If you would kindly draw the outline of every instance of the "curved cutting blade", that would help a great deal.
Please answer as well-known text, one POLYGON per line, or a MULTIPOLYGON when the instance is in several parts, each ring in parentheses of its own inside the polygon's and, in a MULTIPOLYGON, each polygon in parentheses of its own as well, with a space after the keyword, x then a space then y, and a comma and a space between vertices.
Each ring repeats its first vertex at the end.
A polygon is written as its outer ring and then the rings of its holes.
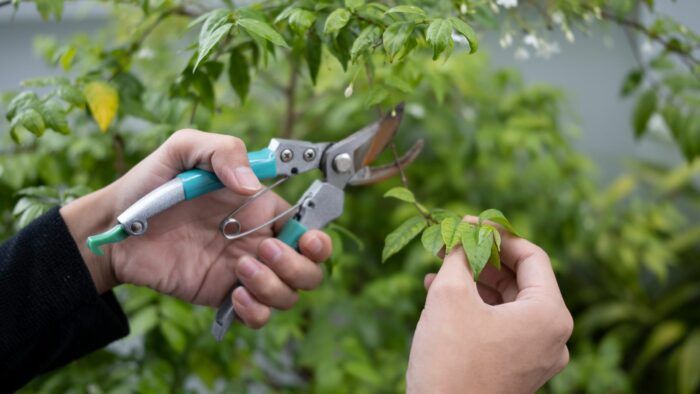
POLYGON ((350 185, 365 185, 383 181, 397 174, 404 168, 411 164, 419 155, 424 145, 423 140, 417 140, 411 148, 400 158, 393 163, 377 167, 364 167, 353 176, 349 182, 350 185))

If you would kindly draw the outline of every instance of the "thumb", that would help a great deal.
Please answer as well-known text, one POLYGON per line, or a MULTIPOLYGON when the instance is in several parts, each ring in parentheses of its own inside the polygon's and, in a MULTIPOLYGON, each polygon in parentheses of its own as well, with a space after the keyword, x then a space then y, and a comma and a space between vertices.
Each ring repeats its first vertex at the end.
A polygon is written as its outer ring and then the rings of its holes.
POLYGON ((451 297, 455 296, 463 298, 465 297, 476 300, 480 299, 475 281, 467 263, 467 258, 462 247, 456 247, 446 256, 440 269, 430 284, 428 291, 428 296, 430 299, 432 293, 447 293, 446 296, 451 297))
POLYGON ((240 139, 233 136, 210 133, 195 130, 185 129, 177 132, 162 146, 167 164, 177 171, 181 171, 196 168, 214 172, 224 185, 233 192, 243 195, 251 195, 262 187, 259 181, 250 167, 245 145, 240 139))

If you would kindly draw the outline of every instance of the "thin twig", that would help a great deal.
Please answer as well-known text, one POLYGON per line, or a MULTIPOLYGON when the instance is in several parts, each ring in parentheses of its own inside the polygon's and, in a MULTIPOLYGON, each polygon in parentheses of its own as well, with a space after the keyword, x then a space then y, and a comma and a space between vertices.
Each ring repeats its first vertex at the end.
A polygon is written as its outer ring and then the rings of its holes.
POLYGON ((286 110, 281 134, 283 138, 291 138, 293 134, 296 115, 295 110, 296 93, 298 76, 299 61, 298 56, 293 55, 291 60, 289 81, 285 90, 286 104, 286 110))
POLYGON ((189 120, 188 122, 189 126, 194 126, 194 123, 196 112, 198 108, 198 106, 199 100, 194 100, 192 108, 190 113, 189 120))
MULTIPOLYGON (((400 159, 398 155, 395 143, 392 142, 391 147, 394 158, 395 165, 398 169, 400 174, 400 178, 403 185, 406 189, 410 190, 408 180, 402 167, 400 163, 400 159)), ((417 201, 414 201, 413 204, 417 211, 430 223, 438 223, 438 221, 433 218, 431 214, 424 209, 417 201)))

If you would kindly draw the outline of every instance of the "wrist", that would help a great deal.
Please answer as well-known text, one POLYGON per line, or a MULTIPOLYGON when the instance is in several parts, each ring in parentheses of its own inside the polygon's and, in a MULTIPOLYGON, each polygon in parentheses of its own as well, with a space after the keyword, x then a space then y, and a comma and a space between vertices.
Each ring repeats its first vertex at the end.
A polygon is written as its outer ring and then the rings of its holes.
POLYGON ((113 206, 109 197, 109 185, 107 187, 84 196, 62 207, 59 211, 68 228, 68 229, 76 244, 83 260, 90 274, 94 284, 99 294, 103 294, 119 284, 114 271, 112 255, 112 245, 103 246, 104 256, 98 256, 92 253, 88 248, 86 244, 87 237, 99 233, 112 226, 114 219, 113 206))

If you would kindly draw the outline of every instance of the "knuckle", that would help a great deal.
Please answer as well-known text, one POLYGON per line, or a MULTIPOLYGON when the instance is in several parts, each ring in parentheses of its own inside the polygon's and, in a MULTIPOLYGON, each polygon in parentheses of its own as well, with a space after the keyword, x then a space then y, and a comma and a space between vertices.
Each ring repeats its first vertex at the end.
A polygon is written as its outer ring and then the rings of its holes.
POLYGON ((447 278, 448 279, 438 280, 434 281, 430 288, 430 292, 436 297, 440 298, 449 299, 453 298, 456 295, 463 293, 465 289, 465 285, 462 281, 457 279, 447 278))
POLYGON ((233 150, 237 151, 241 150, 245 150, 245 145, 243 141, 239 138, 234 136, 226 136, 227 143, 233 150))
POLYGON ((186 129, 181 129, 173 133, 168 140, 169 141, 176 144, 179 143, 183 142, 189 139, 199 131, 193 129, 185 128, 186 129))
POLYGON ((265 308, 251 314, 246 321, 249 327, 253 329, 259 329, 263 327, 267 322, 270 316, 270 312, 269 308, 265 308))
POLYGON ((571 336, 573 332, 574 326, 574 321, 572 316, 570 312, 566 309, 565 309, 562 317, 558 320, 560 321, 558 327, 557 326, 558 333, 562 339, 563 342, 566 342, 571 336))
POLYGON ((286 297, 284 302, 276 307, 281 310, 288 310, 292 308, 298 302, 299 298, 299 297, 298 293, 294 292, 290 295, 291 296, 286 297))
POLYGON ((570 354, 568 349, 565 345, 564 350, 562 355, 559 359, 555 367, 555 373, 558 373, 564 369, 569 363, 570 359, 570 354))

